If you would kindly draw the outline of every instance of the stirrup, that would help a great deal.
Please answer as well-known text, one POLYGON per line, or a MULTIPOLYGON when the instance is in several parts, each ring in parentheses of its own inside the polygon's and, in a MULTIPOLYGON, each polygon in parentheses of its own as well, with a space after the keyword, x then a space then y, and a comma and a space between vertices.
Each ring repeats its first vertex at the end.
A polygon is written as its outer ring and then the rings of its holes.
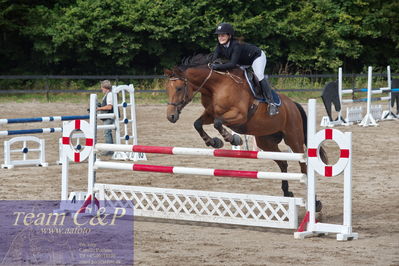
POLYGON ((279 112, 278 107, 273 103, 269 103, 268 106, 268 112, 270 116, 273 116, 278 114, 279 112))

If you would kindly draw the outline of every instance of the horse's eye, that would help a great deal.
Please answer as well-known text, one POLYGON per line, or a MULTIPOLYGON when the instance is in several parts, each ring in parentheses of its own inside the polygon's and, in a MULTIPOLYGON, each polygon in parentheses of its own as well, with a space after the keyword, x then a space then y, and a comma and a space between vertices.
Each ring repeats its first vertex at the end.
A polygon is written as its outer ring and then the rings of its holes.
POLYGON ((176 87, 176 91, 179 92, 183 90, 185 88, 183 87, 176 87))

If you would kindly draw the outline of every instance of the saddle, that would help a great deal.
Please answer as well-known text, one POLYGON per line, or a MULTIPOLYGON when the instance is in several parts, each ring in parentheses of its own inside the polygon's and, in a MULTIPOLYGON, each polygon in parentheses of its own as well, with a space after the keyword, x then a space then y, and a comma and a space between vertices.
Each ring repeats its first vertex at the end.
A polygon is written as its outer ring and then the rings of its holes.
MULTIPOLYGON (((255 99, 259 101, 260 102, 264 102, 269 103, 267 99, 264 98, 259 80, 250 68, 250 66, 240 66, 240 69, 243 70, 245 78, 255 99)), ((273 102, 276 106, 280 106, 281 104, 281 100, 278 94, 273 90, 272 89, 273 102)))

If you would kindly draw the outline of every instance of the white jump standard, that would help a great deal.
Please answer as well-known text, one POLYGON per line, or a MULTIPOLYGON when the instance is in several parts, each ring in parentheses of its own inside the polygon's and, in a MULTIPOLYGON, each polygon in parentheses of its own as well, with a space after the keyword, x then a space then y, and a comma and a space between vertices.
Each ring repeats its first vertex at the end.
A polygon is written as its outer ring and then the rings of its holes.
MULTIPOLYGON (((137 134, 137 124, 135 107, 134 86, 132 84, 128 85, 113 86, 112 90, 113 96, 113 102, 115 118, 116 134, 116 144, 121 144, 123 140, 125 144, 129 144, 138 145, 137 134), (121 96, 121 103, 118 103, 118 98, 116 97, 120 94, 121 96), (119 113, 119 108, 122 108, 122 114, 119 113), (129 93, 129 102, 127 99, 127 93, 129 93), (130 112, 129 112, 128 108, 130 108, 130 112), (129 128, 129 124, 131 125, 129 128)), ((144 153, 136 153, 131 151, 129 152, 115 152, 112 159, 121 160, 146 160, 146 157, 144 153)))
MULTIPOLYGON (((116 207, 127 207, 133 215, 139 216, 207 222, 294 229, 298 227, 298 207, 306 207, 307 215, 310 219, 304 232, 299 232, 295 234, 296 239, 316 234, 337 233, 337 240, 345 240, 356 239, 359 235, 352 233, 351 218, 351 167, 351 135, 342 133, 334 129, 323 130, 315 134, 315 100, 309 100, 308 136, 309 150, 307 154, 220 150, 153 146, 96 144, 96 112, 90 112, 90 126, 85 121, 75 122, 69 122, 69 131, 63 131, 63 138, 68 140, 74 129, 79 128, 85 132, 87 144, 83 149, 75 150, 67 140, 63 145, 65 149, 62 176, 62 200, 68 200, 68 168, 69 160, 80 162, 88 158, 88 187, 85 205, 79 211, 84 212, 89 204, 94 204, 91 199, 99 200, 109 213, 116 207), (286 179, 290 178, 307 183, 307 204, 303 198, 276 197, 271 196, 189 190, 103 184, 96 182, 95 173, 101 169, 118 169, 138 171, 147 171, 163 173, 177 173, 246 178, 286 179), (254 159, 274 159, 308 161, 308 176, 302 174, 228 170, 133 164, 100 161, 96 159, 96 152, 105 150, 142 152, 175 155, 196 155, 218 157, 230 157, 254 159), (322 223, 315 223, 315 203, 316 189, 315 173, 330 176, 337 175, 345 170, 344 207, 344 218, 343 225, 322 223), (340 160, 334 166, 326 165, 320 161, 318 150, 321 144, 326 138, 337 142, 341 150, 340 160)), ((96 105, 96 95, 91 95, 91 107, 96 105)), ((70 205, 66 204, 60 208, 67 210, 70 205)))
POLYGON ((15 137, 7 141, 4 141, 4 164, 1 165, 1 168, 11 169, 19 165, 34 165, 38 166, 47 167, 48 165, 45 158, 45 140, 32 136, 26 136, 22 137, 15 137), (12 159, 12 154, 22 154, 22 160, 16 160, 12 159), (39 152, 38 156, 34 159, 27 157, 33 152, 39 152), (12 149, 15 143, 23 144, 19 149, 12 149), (35 143, 36 147, 31 149, 27 143, 35 143))
POLYGON ((323 117, 320 125, 332 127, 335 125, 343 125, 347 126, 357 122, 362 126, 377 126, 377 120, 385 120, 398 119, 397 115, 393 113, 391 100, 392 98, 392 92, 399 92, 399 88, 392 88, 392 83, 390 66, 387 66, 387 87, 383 87, 375 89, 372 88, 372 67, 368 67, 368 81, 367 88, 351 89, 342 89, 342 68, 339 68, 338 75, 338 94, 340 106, 337 119, 334 121, 330 121, 330 117, 328 115, 323 117), (361 106, 347 107, 345 120, 343 119, 342 114, 343 104, 352 103, 356 103, 367 102, 367 111, 365 116, 363 116, 363 107, 361 106), (360 92, 367 92, 367 97, 358 99, 342 99, 343 94, 352 94, 360 92), (376 105, 371 104, 376 101, 388 101, 388 110, 383 110, 382 104, 376 105), (372 96, 376 94, 388 94, 388 96, 374 97, 372 96))
MULTIPOLYGON (((113 96, 114 113, 97 114, 97 118, 102 119, 115 119, 114 125, 98 125, 97 129, 105 130, 108 129, 115 130, 115 135, 116 143, 120 144, 122 139, 127 144, 133 144, 137 145, 137 135, 134 92, 134 88, 132 84, 128 85, 113 86, 112 92, 113 96), (118 102, 118 95, 121 99, 121 103, 118 102), (122 110, 122 115, 119 114, 120 107, 122 110)), ((44 161, 45 156, 44 139, 40 139, 40 141, 33 141, 33 137, 27 136, 25 137, 16 137, 4 142, 4 155, 5 161, 2 167, 10 169, 15 166, 24 165, 35 165, 44 166, 48 165, 44 161), (32 159, 28 159, 28 151, 36 151, 40 151, 39 157, 32 159), (13 160, 12 154, 22 153, 22 160, 13 160), (39 144, 38 148, 32 149, 27 145, 35 142, 39 144), (19 149, 13 148, 22 145, 24 149, 19 149)), ((90 115, 83 115, 79 116, 52 116, 24 118, 0 119, 0 125, 28 123, 44 123, 76 120, 89 119, 90 115)), ((64 129, 60 127, 44 128, 16 130, 6 130, 0 131, 0 136, 36 134, 60 133, 64 129)), ((132 160, 146 160, 145 153, 123 152, 114 153, 113 159, 132 160)), ((59 151, 60 149, 58 164, 62 161, 62 143, 60 138, 59 151)))

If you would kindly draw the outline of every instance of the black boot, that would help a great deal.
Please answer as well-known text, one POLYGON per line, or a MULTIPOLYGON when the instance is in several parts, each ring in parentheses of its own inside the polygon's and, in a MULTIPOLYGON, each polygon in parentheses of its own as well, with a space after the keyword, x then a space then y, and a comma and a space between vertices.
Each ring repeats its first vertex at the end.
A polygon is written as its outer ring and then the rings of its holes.
POLYGON ((265 78, 261 80, 260 83, 264 97, 265 97, 268 103, 268 108, 269 114, 270 116, 277 115, 279 112, 278 108, 274 103, 272 96, 272 89, 265 78))

